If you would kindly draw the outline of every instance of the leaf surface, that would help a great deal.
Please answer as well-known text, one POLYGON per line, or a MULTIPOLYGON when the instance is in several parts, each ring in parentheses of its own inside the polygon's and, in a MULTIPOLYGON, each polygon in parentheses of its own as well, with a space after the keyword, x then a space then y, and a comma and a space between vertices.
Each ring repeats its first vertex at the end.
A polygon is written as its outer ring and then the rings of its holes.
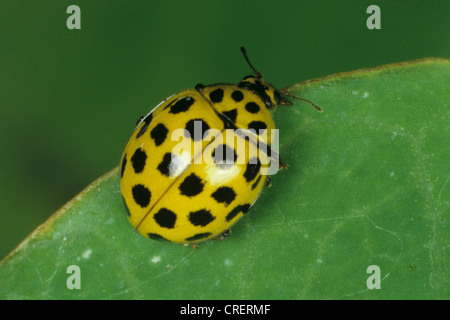
POLYGON ((306 103, 297 100, 292 107, 281 107, 273 113, 279 129, 281 159, 290 166, 272 177, 272 186, 266 189, 251 211, 233 228, 230 238, 223 242, 212 241, 202 242, 196 250, 186 246, 148 240, 136 233, 127 221, 119 187, 119 177, 117 168, 96 181, 34 232, 0 264, 0 299, 386 299, 448 299, 450 286, 448 266, 449 228, 449 140, 450 62, 445 59, 426 59, 417 61, 340 74, 295 85, 289 88, 290 93, 313 101, 322 107, 324 113, 318 113, 306 103), (72 265, 80 266, 81 290, 67 288, 67 268, 72 265), (368 277, 377 275, 366 271, 371 264, 380 267, 380 290, 367 288, 368 277))

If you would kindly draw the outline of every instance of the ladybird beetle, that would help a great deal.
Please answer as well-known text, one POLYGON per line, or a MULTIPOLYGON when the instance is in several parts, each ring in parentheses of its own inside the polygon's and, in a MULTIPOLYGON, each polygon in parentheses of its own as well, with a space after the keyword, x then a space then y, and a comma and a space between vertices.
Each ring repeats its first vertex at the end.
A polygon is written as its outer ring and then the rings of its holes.
MULTIPOLYGON (((265 173, 273 163, 279 164, 278 153, 271 149, 272 132, 276 127, 270 112, 278 106, 292 104, 281 95, 293 96, 283 90, 277 90, 270 84, 262 80, 262 75, 252 66, 242 46, 241 51, 255 75, 246 77, 236 85, 230 84, 198 85, 193 89, 188 89, 170 96, 139 120, 122 154, 120 188, 127 209, 129 222, 139 233, 151 239, 162 239, 172 242, 193 244, 210 238, 223 239, 229 234, 229 228, 250 210, 269 179, 265 173)), ((310 103, 318 109, 311 101, 294 97, 310 103)))

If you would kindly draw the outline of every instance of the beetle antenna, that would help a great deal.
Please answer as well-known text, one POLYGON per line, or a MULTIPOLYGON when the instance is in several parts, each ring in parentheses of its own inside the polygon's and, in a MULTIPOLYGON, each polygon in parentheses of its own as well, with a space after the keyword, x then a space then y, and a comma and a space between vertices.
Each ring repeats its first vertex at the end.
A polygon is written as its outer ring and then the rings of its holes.
POLYGON ((294 95, 290 93, 286 90, 282 89, 284 90, 279 90, 279 93, 283 95, 291 97, 301 101, 303 101, 310 104, 312 106, 318 111, 321 112, 323 111, 319 106, 311 101, 304 98, 299 97, 294 95))
POLYGON ((254 71, 256 78, 260 79, 262 78, 262 74, 258 71, 254 67, 251 63, 246 53, 246 51, 244 47, 242 45, 241 48, 240 48, 243 55, 251 69, 254 71))

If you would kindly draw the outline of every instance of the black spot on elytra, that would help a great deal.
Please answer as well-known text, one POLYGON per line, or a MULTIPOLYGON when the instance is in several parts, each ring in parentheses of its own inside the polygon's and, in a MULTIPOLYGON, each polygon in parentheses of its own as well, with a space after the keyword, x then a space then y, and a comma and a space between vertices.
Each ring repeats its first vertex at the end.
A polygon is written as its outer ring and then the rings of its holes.
POLYGON ((124 154, 121 167, 121 178, 123 177, 124 171, 126 167, 127 159, 126 160, 127 154, 124 154))
POLYGON ((249 123, 248 128, 248 129, 252 129, 255 130, 257 135, 259 135, 264 132, 262 131, 268 128, 267 127, 266 123, 265 123, 261 121, 253 121, 249 123))
POLYGON ((172 155, 169 151, 169 153, 166 153, 163 157, 163 159, 157 168, 162 174, 168 177, 170 177, 170 167, 172 159, 172 155))
POLYGON ((153 118, 153 113, 151 113, 147 115, 142 121, 144 123, 140 129, 136 136, 136 138, 138 138, 144 134, 148 128, 153 118))
POLYGON ((237 115, 237 109, 233 109, 233 110, 222 112, 223 115, 227 118, 233 123, 237 122, 236 121, 237 115))
POLYGON ((155 215, 154 213, 154 219, 157 223, 160 226, 165 228, 172 229, 175 227, 176 220, 177 218, 176 214, 172 211, 165 208, 161 208, 155 215))
POLYGON ((247 182, 249 182, 255 179, 255 178, 258 174, 260 172, 261 164, 260 160, 257 158, 251 158, 247 164, 246 170, 244 174, 244 176, 247 182))
POLYGON ((188 217, 190 222, 195 226, 200 226, 205 227, 210 223, 216 218, 211 214, 210 210, 202 209, 194 212, 190 212, 188 217))
POLYGON ((189 237, 184 240, 188 241, 197 241, 207 238, 213 234, 210 233, 201 233, 197 234, 193 236, 189 237))
POLYGON ((132 194, 134 199, 137 204, 143 208, 147 207, 149 205, 151 197, 151 193, 149 189, 142 185, 140 184, 136 184, 132 189, 132 194))
POLYGON ((136 149, 132 157, 131 158, 131 163, 134 170, 136 174, 140 173, 144 170, 146 162, 147 156, 145 152, 141 148, 137 148, 139 149, 136 149))
POLYGON ((192 197, 197 195, 203 191, 204 184, 203 184, 201 179, 196 175, 193 172, 192 174, 185 178, 183 182, 180 184, 179 189, 182 195, 189 196, 187 197, 192 197))
POLYGON ((227 115, 227 112, 222 113, 224 114, 218 114, 224 125, 224 129, 237 129, 236 125, 235 124, 230 118, 234 118, 234 122, 236 119, 237 113, 235 117, 234 112, 230 114, 227 115))
POLYGON ((243 93, 239 90, 235 90, 231 95, 232 99, 236 102, 238 102, 242 101, 244 97, 243 93))
POLYGON ((218 103, 222 101, 223 99, 224 93, 223 89, 219 88, 213 91, 209 94, 210 100, 214 103, 218 103))
POLYGON ((254 102, 249 102, 245 105, 245 109, 249 112, 253 114, 258 113, 260 111, 260 107, 254 102))
POLYGON ((155 145, 158 146, 162 144, 165 140, 167 136, 168 132, 168 129, 161 123, 160 123, 156 126, 155 126, 151 132, 151 138, 155 141, 155 145))
POLYGON ((224 186, 217 189, 211 196, 219 203, 223 203, 227 206, 232 203, 235 199, 236 198, 236 194, 232 188, 224 186))
POLYGON ((243 205, 239 205, 232 210, 226 217, 226 219, 228 222, 232 220, 241 212, 244 214, 245 214, 250 210, 251 206, 250 204, 245 204, 243 205))
POLYGON ((201 141, 203 138, 206 131, 210 129, 209 125, 203 120, 201 119, 192 119, 187 122, 185 128, 185 135, 188 139, 189 137, 195 141, 201 141), (195 128, 197 128, 197 131, 195 131, 195 128))
POLYGON ((237 155, 235 150, 227 145, 221 144, 214 149, 212 153, 212 157, 216 165, 223 169, 231 166, 235 164, 238 156, 237 155))
POLYGON ((147 235, 150 239, 155 240, 162 240, 169 241, 160 235, 155 233, 148 233, 147 235))
POLYGON ((253 184, 251 189, 254 190, 259 183, 262 177, 262 175, 259 175, 259 176, 255 182, 253 184))
POLYGON ((189 96, 180 99, 170 106, 170 110, 169 112, 173 114, 177 114, 183 112, 185 112, 194 104, 195 100, 195 99, 189 96))

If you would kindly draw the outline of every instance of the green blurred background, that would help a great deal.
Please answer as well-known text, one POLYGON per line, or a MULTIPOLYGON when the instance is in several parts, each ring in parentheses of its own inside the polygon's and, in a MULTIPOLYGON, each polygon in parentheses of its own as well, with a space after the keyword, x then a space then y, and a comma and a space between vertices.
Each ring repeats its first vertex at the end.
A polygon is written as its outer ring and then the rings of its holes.
POLYGON ((239 47, 245 45, 252 62, 265 75, 265 79, 280 88, 309 79, 340 72, 427 57, 450 57, 450 0, 426 1, 313 1, 242 1, 179 1, 60 1, 54 0, 26 1, 0 0, 0 260, 22 240, 53 213, 95 179, 117 166, 124 145, 138 118, 170 94, 200 83, 237 82, 251 71, 240 54, 239 47), (373 3, 381 8, 381 30, 368 30, 366 9, 373 3), (67 30, 67 6, 77 4, 81 10, 81 30, 67 30))

